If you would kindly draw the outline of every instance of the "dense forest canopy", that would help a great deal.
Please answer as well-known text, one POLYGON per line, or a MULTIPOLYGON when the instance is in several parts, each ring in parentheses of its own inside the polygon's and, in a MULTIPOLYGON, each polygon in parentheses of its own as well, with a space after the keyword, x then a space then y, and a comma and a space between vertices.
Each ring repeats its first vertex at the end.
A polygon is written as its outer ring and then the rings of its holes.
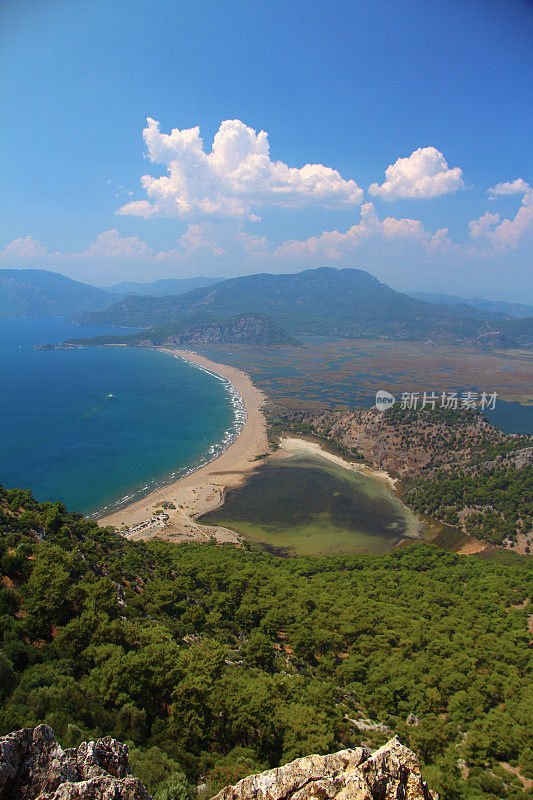
MULTIPOLYGON (((533 517, 533 467, 525 466, 518 469, 511 467, 481 471, 472 475, 461 469, 450 473, 440 473, 428 480, 419 479, 406 495, 409 505, 417 511, 442 520, 448 524, 456 526, 461 525, 461 515, 465 530, 472 536, 497 544, 516 541, 517 532, 531 536, 533 517)), ((525 552, 530 553, 530 546, 526 544, 525 552)))
POLYGON ((365 742, 374 747, 395 733, 421 756, 426 779, 445 798, 525 800, 528 796, 520 777, 533 778, 529 613, 531 570, 528 560, 509 566, 456 555, 423 544, 402 548, 384 556, 282 559, 228 546, 133 543, 58 504, 37 503, 28 491, 1 490, 0 549, 1 574, 0 607, 2 641, 0 658, 1 728, 5 731, 47 722, 65 747, 105 733, 131 743, 133 768, 159 797, 187 797, 189 786, 206 781, 208 792, 250 773, 314 752, 324 753, 365 742))

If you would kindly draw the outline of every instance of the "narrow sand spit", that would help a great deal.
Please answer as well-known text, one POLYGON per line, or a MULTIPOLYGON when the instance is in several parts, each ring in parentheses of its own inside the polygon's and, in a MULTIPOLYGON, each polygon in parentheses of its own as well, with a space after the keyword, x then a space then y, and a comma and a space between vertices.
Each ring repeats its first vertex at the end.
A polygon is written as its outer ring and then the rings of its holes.
POLYGON ((376 470, 359 463, 350 462, 337 455, 330 453, 321 447, 319 443, 300 438, 285 436, 279 441, 279 448, 276 452, 281 456, 285 456, 305 452, 327 459, 346 469, 354 471, 366 476, 379 479, 385 481, 394 489, 398 480, 391 477, 388 472, 381 470, 376 470))
POLYGON ((157 490, 121 510, 99 519, 99 525, 112 525, 118 530, 135 525, 149 518, 166 502, 174 504, 175 509, 166 509, 169 518, 165 525, 157 523, 127 536, 132 539, 148 539, 156 537, 178 542, 187 541, 205 541, 213 538, 220 542, 240 543, 241 539, 237 533, 221 527, 199 525, 195 520, 196 517, 218 507, 223 501, 225 491, 241 485, 249 474, 269 451, 267 440, 265 419, 261 409, 265 401, 263 393, 256 388, 247 374, 233 367, 213 362, 193 352, 166 348, 161 349, 213 372, 229 380, 243 400, 247 416, 243 429, 237 439, 220 456, 196 471, 167 486, 157 490))

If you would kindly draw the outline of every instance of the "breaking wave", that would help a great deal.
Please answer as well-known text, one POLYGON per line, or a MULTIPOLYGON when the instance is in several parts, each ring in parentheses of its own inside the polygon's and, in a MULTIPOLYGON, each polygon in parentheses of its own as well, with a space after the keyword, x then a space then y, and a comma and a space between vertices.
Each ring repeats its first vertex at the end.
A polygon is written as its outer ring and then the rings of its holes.
POLYGON ((163 478, 154 479, 112 503, 101 507, 90 516, 97 519, 120 510, 128 505, 141 499, 156 490, 162 488, 195 472, 216 459, 235 442, 245 425, 247 418, 247 414, 243 398, 230 380, 221 375, 190 360, 173 354, 169 354, 193 367, 212 376, 222 384, 227 394, 231 404, 233 417, 232 424, 228 427, 219 441, 207 445, 200 457, 194 464, 181 467, 170 473, 163 478))

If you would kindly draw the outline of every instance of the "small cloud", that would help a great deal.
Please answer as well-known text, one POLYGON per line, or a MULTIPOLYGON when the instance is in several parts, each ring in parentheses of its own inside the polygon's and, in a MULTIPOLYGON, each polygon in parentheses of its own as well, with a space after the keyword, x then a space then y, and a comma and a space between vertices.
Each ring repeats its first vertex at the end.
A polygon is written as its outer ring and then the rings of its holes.
POLYGON ((187 231, 180 238, 180 244, 183 248, 186 254, 190 254, 194 252, 203 252, 214 256, 218 258, 228 254, 226 250, 210 239, 203 230, 201 224, 193 224, 188 226, 187 231))
MULTIPOLYGON (((425 230, 421 221, 414 219, 401 219, 390 217, 380 220, 372 202, 367 202, 361 206, 361 220, 345 232, 333 231, 325 231, 319 236, 313 236, 304 241, 288 241, 279 246, 273 254, 278 258, 295 258, 304 260, 311 259, 326 260, 330 262, 342 259, 359 248, 364 243, 415 243, 435 250, 439 242, 439 236, 437 239, 425 230)), ((439 232, 441 239, 443 232, 439 232)))
MULTIPOLYGON (((470 236, 478 241, 487 243, 498 249, 515 249, 522 240, 533 235, 533 193, 528 186, 528 190, 523 196, 521 205, 514 218, 500 220, 500 214, 487 212, 480 219, 469 222, 470 236)), ((500 194, 510 194, 515 192, 504 191, 500 194)))
POLYGON ((108 179, 107 182, 108 185, 112 186, 115 192, 115 197, 118 198, 123 195, 133 196, 133 191, 129 190, 124 186, 120 184, 116 184, 110 179, 108 179))
MULTIPOLYGON (((96 241, 91 244, 81 255, 88 257, 107 259, 119 258, 124 259, 149 257, 153 254, 153 250, 143 241, 136 237, 121 237, 117 229, 113 229, 98 235, 96 241)), ((75 256, 78 254, 71 254, 75 256)))
POLYGON ((490 199, 493 200, 500 196, 520 194, 524 194, 531 191, 530 185, 520 178, 513 181, 503 182, 497 184, 487 190, 490 199))
POLYGON ((35 239, 30 234, 25 237, 20 237, 14 240, 5 247, 0 253, 0 257, 1 261, 17 260, 31 261, 48 256, 48 251, 45 245, 35 239))
POLYGON ((389 200, 400 198, 430 198, 452 193, 464 187, 461 168, 457 167, 450 169, 442 153, 433 147, 426 147, 415 150, 408 158, 398 158, 394 164, 388 166, 385 173, 386 179, 384 183, 380 185, 373 183, 369 188, 370 194, 389 200))
POLYGON ((500 221, 500 214, 487 212, 476 220, 472 220, 469 225, 470 236, 475 239, 478 239, 485 236, 491 232, 500 221))
POLYGON ((145 200, 139 201, 132 201, 119 208, 115 213, 119 215, 136 216, 147 218, 155 215, 156 211, 155 207, 145 200))

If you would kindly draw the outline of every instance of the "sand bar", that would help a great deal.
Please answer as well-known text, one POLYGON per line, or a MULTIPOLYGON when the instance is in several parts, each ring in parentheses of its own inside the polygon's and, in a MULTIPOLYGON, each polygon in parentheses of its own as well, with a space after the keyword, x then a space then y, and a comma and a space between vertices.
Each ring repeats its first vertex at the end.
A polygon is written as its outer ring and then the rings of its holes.
POLYGON ((304 452, 319 456, 328 460, 346 469, 354 471, 371 478, 375 478, 386 482, 394 489, 397 483, 397 479, 392 478, 388 472, 371 468, 361 463, 353 462, 348 461, 337 455, 331 453, 322 448, 319 443, 302 438, 296 437, 284 436, 280 439, 279 448, 276 452, 279 456, 283 457, 304 452))
POLYGON ((247 416, 243 429, 237 439, 218 457, 206 465, 175 482, 156 490, 142 499, 98 520, 100 525, 112 525, 118 530, 135 525, 149 518, 165 502, 174 503, 175 509, 166 509, 169 519, 164 525, 157 523, 135 533, 127 534, 128 538, 139 539, 162 538, 176 542, 189 541, 205 541, 214 538, 220 542, 240 543, 240 537, 234 531, 221 527, 199 525, 195 520, 197 516, 217 508, 223 501, 225 490, 239 486, 244 482, 248 474, 263 461, 259 457, 269 453, 266 431, 266 421, 261 409, 265 402, 265 396, 252 382, 247 374, 231 366, 216 363, 191 351, 161 348, 163 350, 213 372, 229 380, 243 400, 247 416))

